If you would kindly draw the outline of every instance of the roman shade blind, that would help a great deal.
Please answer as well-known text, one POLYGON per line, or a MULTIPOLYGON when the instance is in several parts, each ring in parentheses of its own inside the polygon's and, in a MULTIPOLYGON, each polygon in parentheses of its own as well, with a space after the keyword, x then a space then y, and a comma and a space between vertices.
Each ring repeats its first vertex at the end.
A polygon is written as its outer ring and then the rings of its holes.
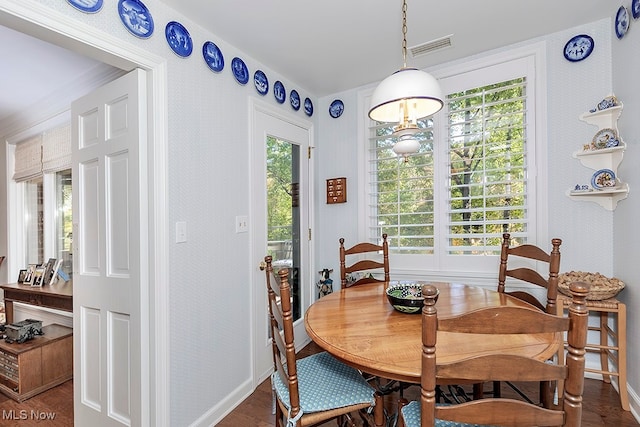
POLYGON ((42 147, 42 169, 43 173, 52 173, 71 168, 71 126, 67 125, 44 133, 42 147))
POLYGON ((13 179, 17 182, 27 181, 40 176, 45 173, 52 173, 71 168, 71 133, 70 125, 66 125, 61 127, 44 132, 23 141, 17 144, 15 150, 15 163, 13 179))
POLYGON ((42 135, 40 134, 16 144, 15 155, 15 165, 13 179, 18 182, 27 181, 42 175, 42 157, 41 153, 42 139, 42 135))

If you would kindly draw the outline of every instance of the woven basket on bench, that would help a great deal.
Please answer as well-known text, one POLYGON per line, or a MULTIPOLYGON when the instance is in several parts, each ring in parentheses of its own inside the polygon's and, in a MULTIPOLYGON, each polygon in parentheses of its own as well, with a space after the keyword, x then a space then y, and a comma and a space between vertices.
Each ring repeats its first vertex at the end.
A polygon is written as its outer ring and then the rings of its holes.
POLYGON ((570 296, 569 287, 570 283, 578 281, 590 284, 590 291, 586 299, 589 300, 604 300, 615 297, 625 286, 625 283, 616 278, 609 278, 598 273, 582 272, 570 271, 572 272, 563 273, 558 276, 558 290, 562 293, 570 296))

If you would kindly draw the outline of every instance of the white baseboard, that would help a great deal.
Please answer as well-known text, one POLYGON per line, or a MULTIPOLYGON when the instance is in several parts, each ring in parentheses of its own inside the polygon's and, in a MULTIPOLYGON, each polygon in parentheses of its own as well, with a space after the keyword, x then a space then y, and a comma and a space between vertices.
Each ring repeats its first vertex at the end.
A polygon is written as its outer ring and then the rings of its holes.
POLYGON ((213 407, 206 412, 198 419, 188 427, 207 427, 214 426, 219 422, 242 402, 252 394, 254 390, 252 389, 251 380, 249 379, 242 384, 228 395, 223 401, 219 402, 213 407))

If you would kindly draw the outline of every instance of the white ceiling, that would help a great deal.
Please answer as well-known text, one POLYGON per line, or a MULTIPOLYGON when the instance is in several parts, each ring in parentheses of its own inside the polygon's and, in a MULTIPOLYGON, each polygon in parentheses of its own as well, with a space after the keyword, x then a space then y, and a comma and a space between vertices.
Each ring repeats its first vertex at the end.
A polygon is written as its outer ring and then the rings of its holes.
MULTIPOLYGON (((220 0, 161 0, 250 57, 266 65, 317 96, 327 95, 381 80, 402 66, 402 16, 400 0, 235 0, 231 2, 220 0)), ((535 1, 491 0, 475 1, 407 0, 407 48, 449 36, 453 46, 414 58, 408 53, 407 65, 424 68, 601 19, 614 16, 619 5, 605 0, 539 0, 535 1)), ((0 26, 0 54, 4 64, 0 81, 0 120, 25 109, 54 92, 58 88, 70 84, 77 75, 85 73, 97 65, 95 61, 0 26)), ((155 22, 157 38, 163 36, 164 22, 155 22)), ((205 40, 194 40, 195 45, 200 47, 205 40)), ((225 63, 230 64, 229 51, 225 63)), ((105 2, 105 7, 113 7, 111 3, 105 2)))
MULTIPOLYGON (((162 0, 214 34, 318 96, 322 96, 381 80, 402 66, 402 0, 236 0, 232 2, 220 0, 162 0)), ((514 0, 407 0, 407 48, 451 35, 452 47, 417 58, 407 57, 407 65, 422 68, 554 32, 615 15, 620 3, 606 0, 538 0, 534 1, 514 0)))
POLYGON ((68 87, 81 76, 98 66, 98 62, 70 51, 5 27, 0 26, 0 55, 3 60, 0 82, 0 122, 9 117, 22 112, 41 101, 47 98, 57 91, 68 87))

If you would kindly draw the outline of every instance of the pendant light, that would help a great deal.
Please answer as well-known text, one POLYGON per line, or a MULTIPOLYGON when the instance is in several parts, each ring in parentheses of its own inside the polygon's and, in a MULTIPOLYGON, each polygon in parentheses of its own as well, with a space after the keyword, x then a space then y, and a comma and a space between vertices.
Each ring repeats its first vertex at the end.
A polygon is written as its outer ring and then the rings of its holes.
POLYGON ((442 94, 438 81, 431 75, 415 68, 407 67, 406 63, 407 47, 406 35, 407 31, 406 17, 407 7, 406 0, 403 0, 402 15, 402 28, 403 38, 402 45, 403 67, 382 81, 373 92, 371 99, 371 108, 368 114, 372 120, 379 122, 397 123, 393 135, 398 139, 392 150, 398 155, 403 156, 406 162, 409 155, 418 152, 421 143, 413 136, 419 131, 417 124, 418 120, 432 115, 441 110, 443 106, 442 94))

